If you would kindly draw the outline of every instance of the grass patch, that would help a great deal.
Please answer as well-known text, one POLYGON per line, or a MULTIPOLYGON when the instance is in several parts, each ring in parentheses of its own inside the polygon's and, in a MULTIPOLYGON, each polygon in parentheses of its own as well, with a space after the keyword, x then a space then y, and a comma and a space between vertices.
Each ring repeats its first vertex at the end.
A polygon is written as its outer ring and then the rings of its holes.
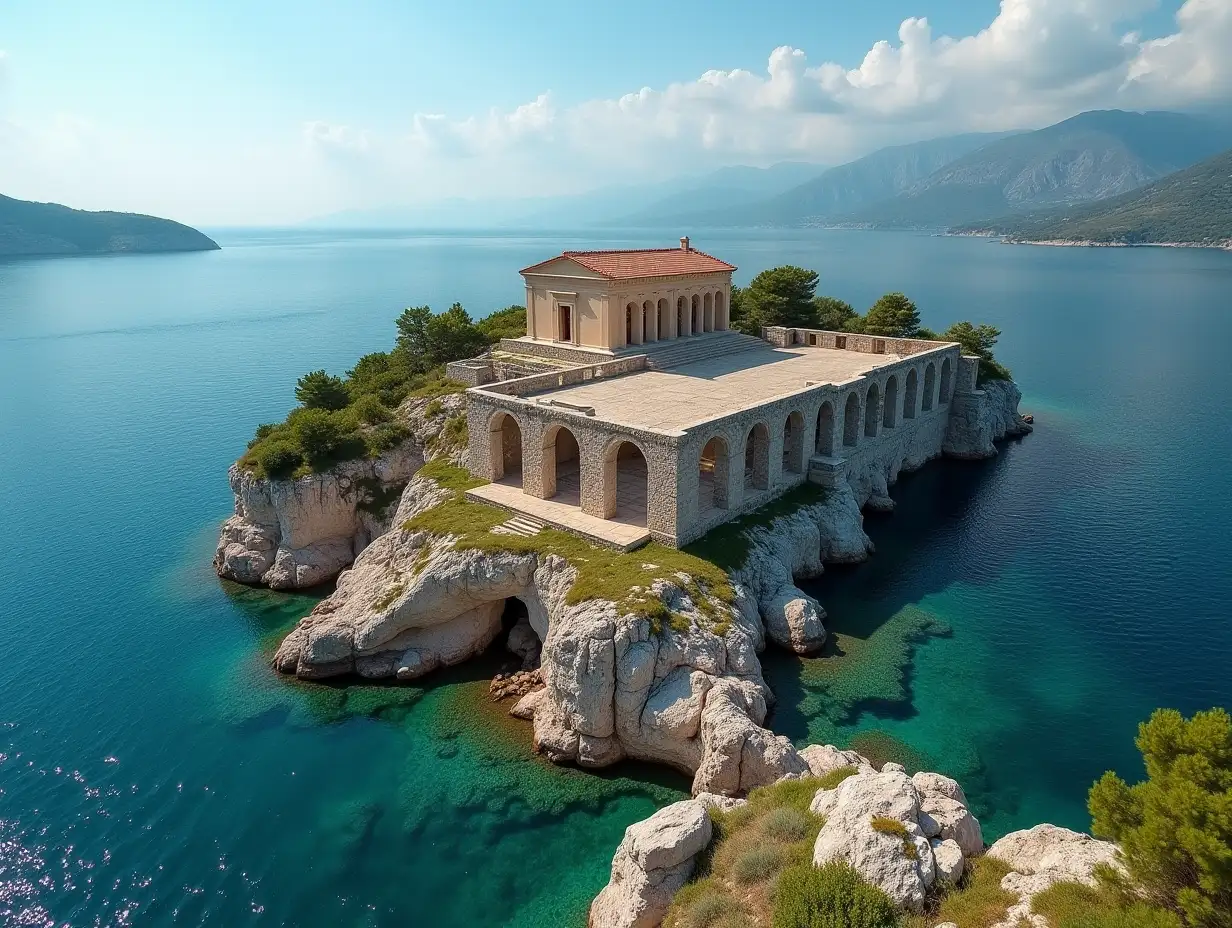
POLYGON ((751 791, 746 805, 727 812, 713 811, 714 836, 694 880, 675 897, 663 925, 673 928, 707 924, 719 926, 769 925, 776 885, 782 873, 793 866, 810 865, 813 845, 825 819, 811 812, 809 807, 817 790, 837 785, 848 771, 837 771, 831 777, 788 780, 751 791), (722 912, 715 921, 706 921, 712 912, 722 912))
POLYGON ((1004 919, 1007 909, 1018 901, 1017 896, 1002 889, 1000 885, 1002 879, 1010 870, 1009 866, 994 858, 979 857, 967 859, 965 873, 957 888, 953 889, 938 900, 934 900, 931 910, 924 914, 903 917, 903 928, 929 928, 943 922, 952 922, 960 928, 988 928, 1004 919))
POLYGON ((914 860, 918 859, 918 852, 910 834, 903 822, 886 816, 874 816, 870 823, 873 830, 900 839, 905 857, 914 860))
POLYGON ((778 885, 773 904, 772 928, 896 928, 898 921, 894 905, 885 893, 865 882, 851 866, 845 863, 833 862, 817 869, 810 863, 800 864, 783 873, 778 885))
POLYGON ((776 519, 793 513, 802 507, 821 502, 825 499, 827 490, 815 484, 806 482, 754 511, 716 527, 701 538, 686 546, 685 550, 726 570, 737 570, 745 564, 751 545, 747 530, 770 526, 776 519))
POLYGON ((695 609, 717 635, 725 632, 731 623, 727 609, 736 599, 726 571, 693 555, 654 542, 627 554, 593 544, 564 531, 549 528, 530 538, 494 534, 491 530, 510 519, 510 512, 464 498, 464 490, 484 484, 465 471, 438 458, 425 465, 420 472, 456 494, 453 498, 406 521, 405 529, 455 537, 458 550, 502 551, 560 556, 578 570, 577 578, 566 599, 570 605, 599 598, 614 601, 622 611, 648 618, 656 635, 667 626, 684 633, 690 626, 688 617, 671 611, 651 588, 655 580, 668 580, 681 586, 695 609))
POLYGON ((1139 900, 1125 897, 1111 888, 1091 887, 1075 882, 1065 882, 1056 884, 1032 898, 1032 913, 1044 916, 1052 928, 1182 928, 1182 922, 1175 913, 1148 905, 1139 900))

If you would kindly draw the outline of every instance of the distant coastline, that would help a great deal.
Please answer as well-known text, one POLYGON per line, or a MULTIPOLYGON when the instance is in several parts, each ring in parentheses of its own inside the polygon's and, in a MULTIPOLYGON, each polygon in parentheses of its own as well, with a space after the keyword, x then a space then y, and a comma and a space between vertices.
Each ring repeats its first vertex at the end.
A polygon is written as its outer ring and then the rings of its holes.
POLYGON ((0 257, 19 257, 208 251, 221 249, 214 240, 195 229, 175 221, 136 213, 79 210, 53 203, 41 203, 0 196, 0 257))
POLYGON ((1001 244, 1014 245, 1030 245, 1052 247, 1117 248, 1196 248, 1232 251, 1232 238, 1217 242, 1114 242, 1091 240, 1047 239, 1033 239, 1008 236, 993 232, 969 231, 954 231, 942 233, 945 237, 965 237, 999 239, 1001 244))

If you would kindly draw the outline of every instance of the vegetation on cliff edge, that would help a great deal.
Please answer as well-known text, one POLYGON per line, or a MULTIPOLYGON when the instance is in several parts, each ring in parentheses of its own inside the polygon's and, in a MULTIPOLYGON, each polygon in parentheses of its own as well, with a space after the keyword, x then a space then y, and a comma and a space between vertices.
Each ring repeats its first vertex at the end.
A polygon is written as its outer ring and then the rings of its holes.
POLYGON ((787 264, 762 271, 745 288, 733 287, 731 297, 732 328, 758 337, 763 326, 779 326, 817 329, 887 337, 913 338, 959 342, 965 353, 980 356, 979 382, 1010 379, 1010 371, 995 361, 992 350, 1001 332, 991 325, 957 322, 939 334, 922 326, 918 306, 904 294, 895 292, 883 295, 862 315, 849 303, 831 296, 817 295, 818 272, 787 264))
POLYGON ((325 471, 341 462, 385 453, 409 437, 409 432, 393 412, 407 398, 432 398, 465 390, 463 385, 444 378, 444 365, 450 361, 472 357, 492 343, 525 326, 525 309, 511 305, 474 324, 461 304, 454 303, 445 313, 433 314, 428 306, 406 308, 397 321, 397 338, 392 351, 366 354, 341 378, 319 369, 300 377, 294 393, 299 404, 281 423, 260 425, 239 465, 256 476, 284 479, 325 471))

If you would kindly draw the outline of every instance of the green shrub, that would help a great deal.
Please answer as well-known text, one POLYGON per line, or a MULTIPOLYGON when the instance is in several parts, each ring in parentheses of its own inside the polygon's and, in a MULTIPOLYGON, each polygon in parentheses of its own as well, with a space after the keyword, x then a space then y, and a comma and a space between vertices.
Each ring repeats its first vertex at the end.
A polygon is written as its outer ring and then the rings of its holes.
POLYGON ((288 419, 291 431, 301 451, 310 463, 318 463, 328 459, 337 452, 348 436, 346 431, 330 413, 324 409, 310 407, 298 410, 288 419))
POLYGON ((768 879, 778 871, 782 864, 782 851, 778 846, 771 844, 761 844, 749 847, 736 858, 732 867, 732 875, 738 883, 745 884, 762 882, 768 879))
POLYGON ((675 897, 671 914, 665 923, 673 928, 717 928, 742 923, 742 913, 738 904, 709 878, 684 886, 675 897))
POLYGON ((1176 911, 1193 928, 1227 928, 1232 925, 1232 719, 1224 709, 1213 709, 1186 719, 1176 710, 1158 710, 1140 727, 1136 742, 1145 763, 1147 779, 1131 787, 1110 770, 1091 789, 1088 803, 1093 821, 1093 834, 1119 842, 1132 887, 1151 905, 1176 911))
POLYGON ((1052 928, 1183 928, 1181 920, 1175 913, 1150 906, 1109 888, 1093 888, 1079 883, 1061 882, 1034 896, 1031 903, 1032 912, 1044 916, 1052 928))
POLYGON ((782 841, 794 841, 802 839, 808 831, 809 823, 806 814, 795 808, 786 807, 771 810, 762 821, 762 829, 767 836, 782 841))
POLYGON ((897 922, 896 910, 890 899, 880 890, 865 883, 851 867, 844 863, 833 862, 818 869, 807 863, 786 869, 779 878, 774 897, 772 921, 773 928, 894 928, 897 922))
POLYGON ((526 308, 520 305, 512 305, 503 309, 495 311, 488 316, 478 321, 475 326, 491 344, 498 342, 503 338, 518 338, 527 335, 526 308))
POLYGON ((323 370, 315 370, 301 377, 297 383, 295 394, 297 400, 306 408, 332 410, 344 409, 350 402, 350 395, 342 379, 328 374, 323 370))
POLYGON ((963 877, 958 888, 950 890, 943 898, 936 912, 926 920, 912 919, 911 924, 920 923, 924 928, 950 921, 962 928, 988 928, 1004 920, 1008 908, 1019 900, 1017 896, 1001 887, 1001 881, 1009 871, 1009 866, 995 858, 983 856, 968 859, 963 877))
POLYGON ((390 422, 377 426, 365 435, 365 442, 371 454, 377 455, 395 448, 411 436, 410 430, 405 426, 399 423, 390 422))
POLYGON ((255 456, 266 476, 272 479, 285 479, 304 463, 303 454, 289 441, 268 441, 256 450, 255 456))
POLYGON ((440 414, 444 408, 443 403, 438 399, 433 399, 425 408, 423 413, 425 417, 433 417, 440 414))
POLYGON ((357 398, 352 407, 357 420, 365 424, 374 425, 389 421, 392 417, 392 413, 382 402, 379 396, 372 394, 365 394, 357 398))
POLYGON ((266 423, 258 426, 255 432, 254 437, 248 444, 248 448, 251 449, 259 443, 274 434, 281 426, 277 424, 266 423))

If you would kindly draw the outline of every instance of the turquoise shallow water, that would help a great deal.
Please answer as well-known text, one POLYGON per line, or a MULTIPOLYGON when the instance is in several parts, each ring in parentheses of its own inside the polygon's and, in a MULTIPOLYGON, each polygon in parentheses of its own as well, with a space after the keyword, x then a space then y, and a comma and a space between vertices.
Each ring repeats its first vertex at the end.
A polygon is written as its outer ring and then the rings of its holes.
MULTIPOLYGON (((577 925, 625 826, 688 788, 679 776, 629 765, 602 776, 552 768, 530 756, 528 729, 494 709, 484 695, 492 661, 457 670, 422 689, 302 687, 272 678, 262 660, 277 635, 313 602, 220 584, 207 566, 217 524, 231 507, 224 471, 258 423, 285 413, 296 376, 315 366, 341 371, 362 353, 386 347, 402 305, 460 300, 477 313, 521 299, 516 269, 566 246, 644 243, 642 236, 345 236, 221 231, 217 254, 0 262, 0 501, 7 573, 0 633, 0 923, 19 925, 221 924, 368 925, 577 925)), ((787 235, 717 235, 698 244, 742 266, 738 279, 785 260, 818 268, 825 290, 864 306, 885 289, 905 289, 921 304, 927 325, 972 317, 1004 328, 1000 355, 1014 370, 1041 427, 991 463, 932 466, 894 489, 900 511, 868 523, 879 552, 866 566, 832 571, 812 587, 828 606, 852 671, 835 680, 827 663, 767 655, 768 674, 782 698, 772 723, 796 739, 876 738, 964 778, 991 836, 1045 819, 1082 827, 1085 786, 1109 765, 1134 771, 1133 726, 1157 704, 1190 710, 1232 702, 1226 526, 1232 514, 1229 336, 1232 330, 1232 255, 1214 252, 1008 248, 974 240, 868 233, 805 232, 787 235), (898 661, 902 628, 929 626, 898 661)))

